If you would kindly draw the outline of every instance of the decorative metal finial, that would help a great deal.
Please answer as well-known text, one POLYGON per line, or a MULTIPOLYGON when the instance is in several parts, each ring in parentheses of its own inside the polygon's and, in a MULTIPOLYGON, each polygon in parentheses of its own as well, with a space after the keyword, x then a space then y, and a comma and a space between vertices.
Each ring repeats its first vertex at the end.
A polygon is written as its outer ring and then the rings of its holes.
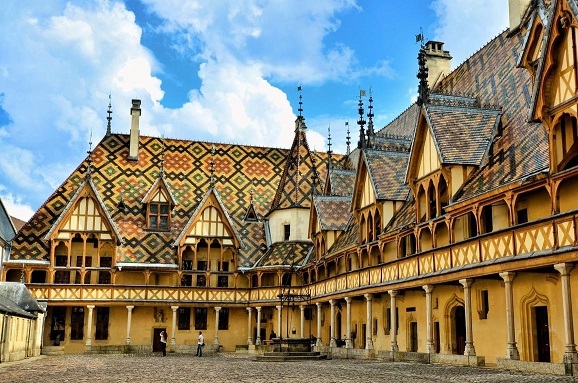
POLYGON ((213 143, 211 150, 210 172, 210 186, 213 187, 214 187, 214 181, 215 163, 214 159, 215 151, 215 147, 213 143))
POLYGON ((429 89, 427 80, 428 78, 428 69, 426 66, 426 57, 423 32, 420 28, 420 34, 416 36, 416 42, 421 41, 420 49, 418 55, 418 71, 417 78, 419 79, 417 104, 420 106, 425 103, 429 103, 429 89))
POLYGON ((350 145, 351 141, 350 134, 349 125, 349 121, 347 121, 346 120, 345 125, 347 128, 346 145, 347 145, 346 154, 348 157, 350 154, 350 145))
POLYGON ((254 203, 253 202, 253 197, 254 191, 252 188, 250 191, 250 204, 254 203))
POLYGON ((331 136, 330 125, 329 123, 328 130, 328 152, 327 150, 328 158, 328 166, 331 170, 332 164, 332 152, 331 148, 332 144, 331 143, 331 136))
POLYGON ((364 126, 366 122, 363 117, 364 113, 364 111, 362 97, 366 95, 366 94, 365 90, 360 90, 358 107, 359 118, 357 122, 360 127, 358 146, 358 148, 363 149, 361 148, 366 148, 366 140, 364 126))
POLYGON ((108 112, 107 121, 107 125, 106 136, 110 136, 111 134, 111 122, 112 118, 111 116, 112 112, 111 105, 111 93, 109 93, 109 102, 108 109, 107 114, 108 112))
POLYGON ((315 148, 314 150, 311 157, 312 163, 312 167, 313 173, 312 177, 313 187, 313 195, 317 195, 317 189, 319 177, 317 173, 316 164, 316 156, 317 154, 315 148))
POLYGON ((89 150, 87 151, 88 155, 88 159, 87 160, 88 164, 87 166, 86 177, 87 179, 91 177, 91 173, 92 171, 91 166, 93 161, 92 158, 92 127, 90 131, 89 146, 89 150))
POLYGON ((302 118, 302 114, 303 110, 302 105, 303 104, 302 99, 302 86, 300 85, 298 86, 299 98, 299 109, 298 107, 299 116, 300 120, 302 118))
POLYGON ((369 111, 367 115, 368 117, 368 126, 367 135, 368 139, 367 146, 371 148, 372 146, 373 148, 374 141, 374 137, 375 133, 374 132, 373 119, 374 115, 372 110, 373 108, 372 101, 373 103, 372 92, 372 88, 370 88, 369 106, 368 107, 369 111))

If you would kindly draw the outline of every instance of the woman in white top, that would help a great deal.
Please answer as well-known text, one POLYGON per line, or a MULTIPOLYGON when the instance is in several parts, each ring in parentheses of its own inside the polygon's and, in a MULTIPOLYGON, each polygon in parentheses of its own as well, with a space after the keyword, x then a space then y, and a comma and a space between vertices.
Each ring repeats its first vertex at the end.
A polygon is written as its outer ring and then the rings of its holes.
POLYGON ((161 344, 162 354, 163 357, 166 356, 166 346, 167 338, 166 333, 163 329, 160 334, 160 340, 161 344))
POLYGON ((201 357, 202 355, 202 348, 204 345, 204 338, 201 331, 199 331, 198 342, 197 351, 196 356, 201 357))

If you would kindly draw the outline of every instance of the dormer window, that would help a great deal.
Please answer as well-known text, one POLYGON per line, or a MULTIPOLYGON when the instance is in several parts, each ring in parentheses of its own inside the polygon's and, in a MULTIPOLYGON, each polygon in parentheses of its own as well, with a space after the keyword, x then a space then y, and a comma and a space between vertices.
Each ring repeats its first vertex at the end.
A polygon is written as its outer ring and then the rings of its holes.
POLYGON ((291 231, 290 228, 290 224, 285 224, 284 227, 284 240, 287 241, 290 239, 290 235, 291 231))
POLYGON ((169 213, 170 211, 168 203, 156 202, 150 202, 148 205, 148 225, 149 229, 164 230, 169 230, 169 213))

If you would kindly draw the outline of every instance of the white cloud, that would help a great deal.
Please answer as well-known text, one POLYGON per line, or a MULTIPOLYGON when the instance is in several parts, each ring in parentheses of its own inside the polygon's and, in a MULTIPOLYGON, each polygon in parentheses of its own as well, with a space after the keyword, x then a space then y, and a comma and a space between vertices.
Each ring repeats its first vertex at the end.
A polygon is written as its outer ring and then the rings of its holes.
POLYGON ((453 57, 451 67, 455 68, 492 39, 508 27, 508 2, 504 0, 461 0, 458 7, 454 0, 435 0, 431 5, 437 16, 438 22, 434 39, 446 43, 445 47, 453 57))
POLYGON ((34 209, 30 206, 22 202, 20 198, 10 193, 7 193, 5 188, 0 184, 0 197, 9 215, 24 221, 28 221, 32 217, 34 213, 34 209))

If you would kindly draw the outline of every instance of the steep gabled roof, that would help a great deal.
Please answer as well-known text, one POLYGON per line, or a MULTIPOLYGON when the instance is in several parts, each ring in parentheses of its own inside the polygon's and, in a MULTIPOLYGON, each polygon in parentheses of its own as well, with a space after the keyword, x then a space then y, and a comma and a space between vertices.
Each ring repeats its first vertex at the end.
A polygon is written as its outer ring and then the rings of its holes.
POLYGON ((258 261, 253 268, 280 267, 296 267, 303 266, 307 260, 309 255, 313 249, 313 243, 310 241, 285 241, 281 242, 277 242, 272 244, 267 251, 258 261))
POLYGON ((424 104, 425 116, 438 151, 442 164, 454 164, 480 166, 483 159, 488 150, 491 141, 500 121, 501 109, 494 107, 481 108, 474 104, 476 99, 450 95, 430 94, 431 104, 424 104))
POLYGON ((340 231, 345 230, 346 226, 351 215, 350 208, 351 210, 351 196, 315 196, 313 199, 313 207, 316 213, 322 231, 331 230, 338 230, 340 231))
POLYGON ((199 214, 203 211, 209 198, 213 197, 217 202, 219 212, 225 220, 226 227, 230 230, 236 247, 239 248, 243 246, 243 242, 237 230, 235 225, 222 201, 218 192, 214 187, 210 187, 205 194, 203 198, 197 206, 193 213, 177 238, 172 245, 177 246, 181 244, 185 236, 188 235, 192 228, 193 223, 199 218, 199 214))
POLYGON ((13 239, 17 232, 17 231, 1 199, 0 200, 0 239, 7 243, 13 239))
POLYGON ((326 187, 325 194, 329 195, 338 196, 350 196, 353 194, 353 190, 355 181, 355 171, 351 170, 338 169, 332 168, 328 173, 326 181, 326 187))
POLYGON ((319 262, 323 262, 327 258, 335 254, 337 254, 352 248, 356 248, 359 237, 359 226, 357 220, 352 216, 351 216, 343 233, 342 233, 328 250, 327 253, 320 258, 319 262))
POLYGON ((311 196, 320 193, 322 188, 320 175, 318 170, 320 159, 315 154, 310 151, 306 137, 306 129, 304 117, 297 117, 294 140, 286 159, 285 165, 269 214, 278 209, 295 208, 310 208, 311 196))
POLYGON ((364 152, 364 159, 373 185, 376 192, 376 198, 380 200, 405 201, 409 194, 410 190, 404 179, 407 162, 409 157, 409 153, 403 152, 377 151, 377 150, 366 149, 364 152))
MULTIPOLYGON (((64 219, 68 219, 72 210, 76 205, 77 202, 80 198, 82 193, 88 192, 90 196, 95 198, 98 204, 96 204, 100 214, 104 214, 104 225, 108 227, 112 232, 116 238, 117 244, 123 243, 123 239, 119 231, 103 201, 95 186, 91 176, 86 176, 85 179, 77 189, 74 195, 70 199, 58 217, 58 218, 52 225, 44 237, 44 240, 49 240, 56 231, 60 229, 62 224, 64 224, 64 219)), ((86 231, 91 231, 94 229, 87 228, 86 231)))
POLYGON ((167 194, 169 198, 169 201, 172 206, 176 205, 176 200, 171 190, 164 177, 164 175, 160 175, 150 188, 147 193, 143 196, 142 201, 143 204, 149 202, 150 198, 152 198, 154 193, 159 189, 157 188, 162 188, 167 194))

